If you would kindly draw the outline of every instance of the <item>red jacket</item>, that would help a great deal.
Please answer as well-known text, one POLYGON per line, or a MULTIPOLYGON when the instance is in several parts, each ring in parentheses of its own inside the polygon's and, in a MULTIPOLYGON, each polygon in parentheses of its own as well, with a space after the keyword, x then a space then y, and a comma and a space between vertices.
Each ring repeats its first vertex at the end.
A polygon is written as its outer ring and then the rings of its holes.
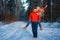
POLYGON ((31 21, 33 22, 37 22, 40 18, 40 17, 39 13, 31 12, 30 17, 29 15, 29 19, 33 20, 31 21))
MULTIPOLYGON (((36 21, 41 20, 40 11, 41 10, 39 10, 35 12, 31 12, 29 16, 29 19, 33 20, 31 21, 34 22, 38 22, 36 21)), ((44 8, 46 7, 42 8, 44 10, 47 8, 44 8)))

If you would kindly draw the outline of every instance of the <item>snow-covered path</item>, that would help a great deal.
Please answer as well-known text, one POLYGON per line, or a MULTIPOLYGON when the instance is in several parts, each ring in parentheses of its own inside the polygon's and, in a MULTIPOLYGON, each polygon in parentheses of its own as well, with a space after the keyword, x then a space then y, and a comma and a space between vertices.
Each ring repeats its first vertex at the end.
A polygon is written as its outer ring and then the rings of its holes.
POLYGON ((24 22, 15 22, 13 23, 1 26, 0 27, 0 40, 60 40, 60 23, 55 23, 53 24, 52 22, 52 25, 48 23, 42 23, 43 29, 41 32, 39 29, 38 27, 38 38, 33 38, 31 29, 31 25, 29 25, 29 26, 26 31, 25 29, 24 31, 23 27, 27 24, 24 22))

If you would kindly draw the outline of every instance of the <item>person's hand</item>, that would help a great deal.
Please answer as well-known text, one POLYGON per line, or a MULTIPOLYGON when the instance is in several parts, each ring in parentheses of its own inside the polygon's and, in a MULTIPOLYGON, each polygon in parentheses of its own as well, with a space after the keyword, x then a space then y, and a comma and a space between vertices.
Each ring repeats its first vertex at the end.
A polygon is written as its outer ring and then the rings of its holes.
POLYGON ((49 5, 44 6, 47 8, 48 6, 49 5))
POLYGON ((26 30, 27 27, 25 25, 24 29, 26 30))
POLYGON ((42 26, 41 28, 40 26, 40 30, 43 30, 42 26))

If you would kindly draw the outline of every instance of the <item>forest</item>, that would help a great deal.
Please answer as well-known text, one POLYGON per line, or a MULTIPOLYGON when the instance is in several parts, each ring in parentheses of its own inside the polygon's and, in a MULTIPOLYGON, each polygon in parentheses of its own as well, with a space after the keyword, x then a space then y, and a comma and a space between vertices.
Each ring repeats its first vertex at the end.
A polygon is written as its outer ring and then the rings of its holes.
POLYGON ((27 19, 30 13, 35 6, 38 5, 41 7, 45 7, 43 6, 48 5, 48 9, 47 7, 45 14, 44 12, 44 17, 42 17, 42 21, 47 22, 53 22, 60 21, 60 15, 59 17, 60 13, 60 7, 59 9, 60 5, 60 1, 58 0, 53 0, 55 1, 51 0, 0 0, 0 21, 7 22, 21 21, 28 21, 28 19, 27 19))

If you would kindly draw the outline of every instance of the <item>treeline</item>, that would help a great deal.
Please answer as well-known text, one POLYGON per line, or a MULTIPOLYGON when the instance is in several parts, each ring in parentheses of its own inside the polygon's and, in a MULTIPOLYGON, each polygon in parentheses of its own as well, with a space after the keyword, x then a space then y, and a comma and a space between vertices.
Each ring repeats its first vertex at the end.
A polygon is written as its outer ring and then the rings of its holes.
POLYGON ((0 0, 0 21, 9 21, 7 22, 12 21, 17 21, 18 19, 16 15, 15 16, 16 12, 15 14, 16 9, 16 5, 14 0, 0 0))

